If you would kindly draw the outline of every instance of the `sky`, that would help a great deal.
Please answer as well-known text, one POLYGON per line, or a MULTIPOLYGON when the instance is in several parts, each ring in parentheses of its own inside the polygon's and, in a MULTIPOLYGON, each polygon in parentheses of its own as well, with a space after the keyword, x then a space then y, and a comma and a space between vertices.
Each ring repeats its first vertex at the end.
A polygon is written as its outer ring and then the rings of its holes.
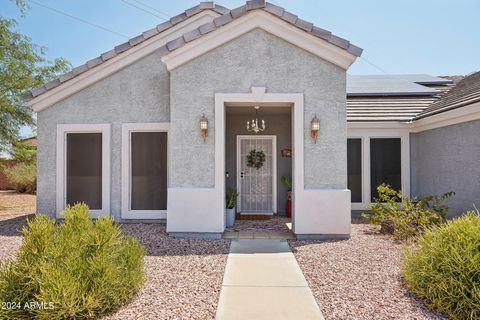
MULTIPOLYGON (((424 73, 434 75, 463 75, 480 70, 480 0, 289 0, 271 1, 304 19, 339 36, 364 49, 362 56, 349 69, 349 74, 389 74, 424 73)), ((17 31, 27 35, 37 44, 46 47, 46 55, 48 59, 63 57, 69 60, 74 67, 82 64, 121 43, 147 30, 190 7, 195 6, 200 0, 177 0, 25 0, 30 7, 23 18, 12 0, 0 0, 0 15, 17 20, 17 31), (51 10, 57 10, 110 30, 111 32, 92 26, 51 10)), ((229 0, 220 0, 219 4, 231 8, 242 5, 245 1, 229 0)))

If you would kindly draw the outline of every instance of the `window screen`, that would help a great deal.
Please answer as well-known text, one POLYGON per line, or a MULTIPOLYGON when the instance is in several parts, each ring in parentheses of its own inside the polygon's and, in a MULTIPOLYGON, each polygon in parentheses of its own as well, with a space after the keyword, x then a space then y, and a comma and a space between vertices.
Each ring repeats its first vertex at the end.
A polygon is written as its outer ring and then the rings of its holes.
POLYGON ((353 202, 362 203, 362 139, 347 139, 347 157, 348 187, 351 191, 351 201, 353 202))
POLYGON ((131 210, 166 210, 167 206, 167 132, 131 132, 131 210))
POLYGON ((66 204, 74 204, 80 202, 85 202, 92 210, 102 209, 102 133, 67 133, 67 139, 66 172, 67 176, 66 183, 66 204))
POLYGON ((370 150, 371 172, 371 197, 372 203, 378 196, 377 187, 383 183, 390 185, 393 188, 397 190, 401 190, 401 138, 379 138, 370 140, 370 150))

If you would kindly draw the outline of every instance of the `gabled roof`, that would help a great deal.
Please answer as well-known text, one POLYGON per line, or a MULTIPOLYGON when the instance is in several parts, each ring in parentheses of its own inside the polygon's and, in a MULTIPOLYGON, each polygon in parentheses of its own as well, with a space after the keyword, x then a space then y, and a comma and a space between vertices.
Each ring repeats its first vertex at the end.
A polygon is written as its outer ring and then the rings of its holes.
MULTIPOLYGON (((245 2, 246 4, 232 10, 226 8, 210 2, 203 2, 196 6, 186 10, 182 13, 159 25, 155 28, 149 30, 136 37, 93 59, 82 65, 75 68, 70 72, 46 84, 27 93, 24 97, 26 101, 33 99, 53 89, 87 71, 92 69, 100 65, 110 59, 134 47, 148 39, 165 31, 177 24, 204 10, 212 10, 221 15, 212 21, 202 25, 197 28, 186 33, 182 36, 166 43, 164 46, 158 49, 162 57, 162 59, 174 51, 220 28, 228 25, 253 10, 260 10, 281 19, 285 23, 292 26, 301 31, 321 40, 336 48, 343 50, 351 57, 356 57, 360 56, 363 50, 344 39, 334 35, 329 31, 320 28, 315 26, 311 23, 301 19, 281 7, 268 3, 263 0, 253 0, 245 2)), ((354 61, 352 58, 348 65, 354 61)))
POLYGON ((165 47, 167 53, 176 50, 189 42, 196 40, 202 36, 228 24, 241 17, 249 11, 260 9, 269 13, 298 28, 316 37, 326 41, 336 46, 345 50, 356 57, 360 56, 363 50, 352 44, 347 40, 334 35, 331 32, 315 26, 310 22, 301 19, 297 16, 276 5, 269 3, 264 0, 253 0, 245 2, 246 4, 236 8, 215 19, 211 22, 201 26, 198 28, 187 33, 183 36, 169 42, 165 47))
POLYGON ((477 102, 480 102, 480 71, 478 71, 465 77, 457 83, 455 87, 448 92, 439 100, 417 115, 416 119, 420 119, 454 109, 470 105, 477 102))
POLYGON ((211 10, 221 15, 222 15, 230 11, 226 8, 213 2, 201 2, 199 5, 192 7, 162 23, 153 28, 148 30, 137 36, 130 39, 126 42, 116 46, 111 50, 104 53, 97 57, 92 59, 81 65, 74 68, 69 72, 35 89, 28 92, 24 95, 24 100, 27 101, 40 95, 90 70, 128 50, 161 33, 196 15, 202 11, 211 10))

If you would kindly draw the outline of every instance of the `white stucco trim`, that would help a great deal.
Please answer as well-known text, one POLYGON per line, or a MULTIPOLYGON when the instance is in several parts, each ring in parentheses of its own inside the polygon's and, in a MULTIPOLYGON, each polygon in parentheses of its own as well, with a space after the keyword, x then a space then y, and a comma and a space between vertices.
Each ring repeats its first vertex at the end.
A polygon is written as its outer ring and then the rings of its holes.
POLYGON ((362 203, 352 203, 352 210, 366 210, 371 203, 370 197, 371 193, 370 158, 370 138, 401 138, 401 169, 402 193, 406 195, 410 195, 410 135, 409 129, 349 129, 347 131, 347 138, 360 138, 362 141, 362 203))
MULTIPOLYGON (((240 149, 241 151, 240 143, 242 139, 251 139, 264 138, 270 140, 272 144, 272 208, 272 212, 267 212, 259 211, 255 213, 262 214, 272 214, 277 213, 277 142, 276 135, 263 135, 236 135, 236 148, 237 152, 236 157, 236 167, 237 173, 236 175, 237 179, 236 183, 237 187, 237 191, 241 189, 241 178, 239 173, 241 170, 241 160, 240 149)), ((241 201, 241 195, 239 191, 239 195, 237 204, 238 212, 242 209, 238 203, 241 201)))
POLYGON ((433 129, 457 124, 476 120, 480 120, 480 102, 476 102, 468 106, 462 107, 420 119, 414 122, 412 132, 419 132, 433 129))
POLYGON ((268 13, 261 10, 253 10, 241 17, 173 51, 162 58, 168 70, 172 70, 250 31, 254 29, 259 28, 311 53, 340 67, 346 70, 357 58, 347 51, 328 42, 312 35, 268 13))
POLYGON ((213 11, 209 10, 205 10, 168 29, 109 60, 56 87, 27 102, 27 105, 31 106, 35 112, 39 112, 60 101, 91 85, 96 82, 126 67, 144 57, 152 53, 170 41, 180 37, 189 30, 191 30, 211 21, 220 15, 213 11))
POLYGON ((413 133, 420 132, 452 125, 463 123, 480 119, 480 102, 477 102, 470 105, 447 111, 420 119, 413 122, 398 122, 394 121, 388 122, 347 122, 347 126, 348 130, 357 129, 370 129, 403 130, 407 130, 413 133))
POLYGON ((102 210, 90 210, 91 214, 95 218, 101 215, 110 215, 110 191, 111 193, 110 182, 111 178, 110 171, 111 164, 110 159, 111 148, 110 144, 111 136, 111 124, 57 124, 57 131, 56 154, 56 217, 61 219, 60 212, 66 207, 66 133, 93 133, 97 132, 102 133, 102 210))
POLYGON ((225 120, 225 106, 239 107, 243 104, 279 103, 277 105, 287 107, 292 106, 292 117, 293 124, 292 131, 293 137, 292 154, 293 191, 292 220, 292 225, 295 226, 296 213, 296 205, 295 198, 297 193, 301 193, 304 189, 304 146, 303 142, 304 136, 303 132, 304 124, 304 97, 303 93, 266 93, 265 87, 252 87, 252 93, 215 93, 215 187, 222 203, 222 207, 225 207, 225 135, 226 131, 225 120))
POLYGON ((131 210, 130 205, 131 191, 131 132, 167 132, 167 186, 168 184, 168 174, 170 166, 168 151, 169 149, 169 137, 168 133, 170 128, 170 123, 122 123, 122 137, 121 146, 122 150, 121 169, 121 192, 122 196, 121 201, 121 219, 166 219, 167 215, 167 210, 131 210))
POLYGON ((356 129, 385 129, 389 130, 393 129, 406 130, 411 130, 412 128, 412 123, 399 122, 395 122, 393 121, 391 122, 347 122, 347 130, 356 129))

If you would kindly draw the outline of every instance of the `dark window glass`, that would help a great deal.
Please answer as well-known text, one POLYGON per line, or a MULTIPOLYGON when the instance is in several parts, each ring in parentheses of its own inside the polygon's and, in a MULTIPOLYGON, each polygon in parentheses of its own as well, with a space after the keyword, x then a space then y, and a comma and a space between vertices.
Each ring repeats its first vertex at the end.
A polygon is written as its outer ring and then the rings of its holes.
POLYGON ((401 190, 401 138, 379 138, 370 140, 371 178, 371 197, 372 203, 378 196, 377 187, 383 183, 388 185, 397 190, 401 190))
POLYGON ((67 175, 66 188, 66 204, 74 204, 80 202, 84 202, 88 205, 90 209, 102 209, 102 133, 67 133, 67 152, 66 171, 67 175))
POLYGON ((353 202, 362 203, 362 139, 347 139, 347 156, 348 178, 348 187, 351 191, 351 201, 353 202))
POLYGON ((167 132, 132 132, 131 138, 131 210, 166 210, 167 206, 167 132))

